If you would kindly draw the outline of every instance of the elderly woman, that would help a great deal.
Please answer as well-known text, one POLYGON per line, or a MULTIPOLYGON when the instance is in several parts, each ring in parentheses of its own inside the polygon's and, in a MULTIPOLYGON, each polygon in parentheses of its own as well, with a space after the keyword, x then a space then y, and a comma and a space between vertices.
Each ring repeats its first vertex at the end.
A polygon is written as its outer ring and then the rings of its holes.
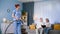
POLYGON ((48 34, 48 31, 51 30, 51 23, 50 25, 49 20, 50 19, 46 18, 46 24, 45 22, 46 28, 44 28, 44 32, 47 34, 48 34))

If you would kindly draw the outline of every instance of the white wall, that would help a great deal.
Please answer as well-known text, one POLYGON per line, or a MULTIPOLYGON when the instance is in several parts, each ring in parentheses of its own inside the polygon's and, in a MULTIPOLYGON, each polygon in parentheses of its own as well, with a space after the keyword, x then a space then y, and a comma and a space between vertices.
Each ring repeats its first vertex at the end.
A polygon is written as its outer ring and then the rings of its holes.
POLYGON ((60 22, 60 2, 58 1, 46 1, 42 2, 35 2, 34 7, 34 16, 37 16, 38 18, 42 17, 45 21, 45 18, 49 18, 51 24, 55 23, 56 22, 60 22))

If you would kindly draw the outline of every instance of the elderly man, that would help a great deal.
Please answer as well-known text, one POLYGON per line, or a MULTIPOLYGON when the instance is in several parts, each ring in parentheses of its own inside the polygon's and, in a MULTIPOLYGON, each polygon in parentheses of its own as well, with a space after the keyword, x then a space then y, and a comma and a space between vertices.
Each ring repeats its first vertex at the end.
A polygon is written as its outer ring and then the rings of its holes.
POLYGON ((38 19, 40 20, 35 20, 36 28, 36 34, 42 34, 43 30, 42 26, 40 25, 44 25, 43 18, 38 19))

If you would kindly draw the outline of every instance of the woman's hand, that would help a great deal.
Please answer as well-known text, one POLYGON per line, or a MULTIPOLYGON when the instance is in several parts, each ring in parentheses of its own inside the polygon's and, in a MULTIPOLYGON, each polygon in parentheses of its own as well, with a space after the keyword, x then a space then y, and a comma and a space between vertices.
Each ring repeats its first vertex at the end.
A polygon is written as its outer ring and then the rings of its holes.
POLYGON ((14 18, 17 20, 18 20, 18 18, 14 18))
POLYGON ((22 20, 22 18, 19 19, 22 20))
POLYGON ((20 19, 21 21, 21 18, 20 19))

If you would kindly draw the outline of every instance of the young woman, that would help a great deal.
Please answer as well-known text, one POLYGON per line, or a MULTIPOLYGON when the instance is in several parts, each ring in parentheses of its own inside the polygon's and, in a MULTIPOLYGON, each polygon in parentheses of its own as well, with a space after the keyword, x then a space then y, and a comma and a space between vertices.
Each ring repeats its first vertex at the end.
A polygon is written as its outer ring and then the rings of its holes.
POLYGON ((15 30, 14 34, 21 34, 21 20, 20 22, 21 18, 21 11, 18 9, 20 9, 20 5, 19 4, 15 4, 15 11, 14 9, 12 15, 14 22, 14 32, 15 30))

